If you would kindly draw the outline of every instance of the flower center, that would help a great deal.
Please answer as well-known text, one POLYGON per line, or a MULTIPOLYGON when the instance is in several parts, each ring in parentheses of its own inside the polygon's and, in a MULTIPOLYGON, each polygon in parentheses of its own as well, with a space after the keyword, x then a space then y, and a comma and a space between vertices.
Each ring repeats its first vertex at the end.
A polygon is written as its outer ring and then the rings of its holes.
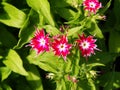
POLYGON ((40 41, 40 45, 43 46, 44 46, 46 41, 44 40, 46 39, 41 38, 40 41))
POLYGON ((82 42, 80 46, 84 49, 88 49, 90 45, 89 42, 85 41, 83 43, 82 42))
POLYGON ((89 5, 91 8, 95 8, 96 4, 94 2, 90 2, 89 5))
POLYGON ((66 47, 66 45, 64 44, 60 44, 58 47, 60 51, 65 51, 66 47))

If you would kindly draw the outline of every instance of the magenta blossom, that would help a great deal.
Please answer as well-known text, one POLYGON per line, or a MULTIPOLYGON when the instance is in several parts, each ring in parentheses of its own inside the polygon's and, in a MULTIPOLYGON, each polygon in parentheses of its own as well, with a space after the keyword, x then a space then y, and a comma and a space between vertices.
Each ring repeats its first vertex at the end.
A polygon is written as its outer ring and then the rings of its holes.
POLYGON ((48 35, 49 37, 48 33, 46 36, 44 30, 45 29, 38 30, 37 28, 37 30, 34 35, 34 36, 31 40, 29 45, 27 45, 33 47, 31 48, 37 51, 37 55, 38 54, 45 51, 49 51, 49 39, 48 35))
POLYGON ((65 59, 63 60, 66 60, 66 56, 70 53, 69 50, 70 48, 71 50, 72 45, 70 44, 68 44, 68 40, 66 36, 64 35, 56 39, 55 37, 53 44, 52 42, 52 47, 55 54, 56 55, 61 56, 65 59))
POLYGON ((93 39, 93 36, 84 37, 86 36, 83 34, 80 36, 79 34, 79 39, 77 40, 79 47, 80 51, 81 49, 82 56, 87 58, 87 57, 92 55, 90 54, 95 54, 94 50, 99 50, 97 47, 96 43, 95 45, 96 39, 93 39))
POLYGON ((85 6, 85 10, 89 10, 87 11, 94 13, 94 15, 97 11, 99 9, 103 6, 102 5, 98 0, 84 0, 83 3, 84 8, 85 6))

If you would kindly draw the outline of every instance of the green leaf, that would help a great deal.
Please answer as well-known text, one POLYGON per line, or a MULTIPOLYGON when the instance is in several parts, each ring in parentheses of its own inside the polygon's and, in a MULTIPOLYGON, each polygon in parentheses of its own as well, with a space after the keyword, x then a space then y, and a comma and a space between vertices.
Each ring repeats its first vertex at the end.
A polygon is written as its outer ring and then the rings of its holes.
MULTIPOLYGON (((119 13, 120 4, 120 0, 115 0, 114 3, 113 11, 114 15, 114 17, 112 14, 112 18, 115 20, 114 24, 115 24, 114 28, 118 31, 120 31, 120 16, 119 18, 120 12, 119 13)), ((112 26, 113 26, 113 25, 112 24, 112 26)))
POLYGON ((96 90, 96 88, 93 80, 92 79, 88 79, 89 86, 91 87, 91 90, 96 90))
POLYGON ((0 56, 0 59, 4 58, 2 57, 4 56, 0 56))
POLYGON ((62 90, 62 88, 61 81, 57 81, 59 82, 56 82, 56 90, 62 90))
POLYGON ((61 33, 60 30, 59 30, 55 27, 50 25, 46 25, 42 28, 45 28, 48 33, 54 35, 60 34, 61 33))
POLYGON ((46 19, 50 25, 55 26, 55 23, 52 17, 50 10, 50 5, 48 1, 49 0, 27 0, 28 5, 31 7, 40 14, 41 12, 42 14, 46 19))
POLYGON ((94 35, 99 38, 103 38, 104 37, 102 33, 102 32, 98 26, 97 21, 96 23, 95 19, 90 17, 91 18, 88 17, 86 24, 87 30, 90 34, 94 35))
POLYGON ((4 26, 0 24, 0 41, 3 46, 11 48, 15 46, 13 45, 16 45, 17 41, 15 37, 8 31, 6 30, 4 26))
POLYGON ((35 66, 33 65, 29 65, 28 68, 28 76, 26 76, 26 78, 28 82, 32 88, 32 90, 43 90, 43 88, 40 76, 39 72, 35 66))
POLYGON ((5 80, 7 78, 9 78, 7 77, 11 74, 11 70, 7 67, 0 67, 0 72, 2 76, 1 81, 5 80))
POLYGON ((2 2, 3 7, 4 11, 4 13, 1 13, 0 16, 0 22, 1 22, 9 26, 15 27, 18 28, 22 27, 22 25, 23 25, 26 18, 26 17, 25 13, 18 9, 12 5, 5 2, 2 2))
POLYGON ((67 90, 67 88, 66 83, 64 79, 62 79, 56 83, 57 85, 56 90, 67 90))
POLYGON ((3 60, 3 63, 10 69, 14 72, 15 72, 21 75, 25 75, 24 76, 28 75, 28 74, 25 70, 23 66, 23 63, 20 57, 14 50, 10 49, 8 53, 8 55, 7 55, 5 60, 3 60))
POLYGON ((117 90, 115 89, 120 88, 120 72, 119 72, 111 71, 113 72, 108 72, 102 75, 99 79, 100 83, 98 83, 104 87, 104 90, 117 90))
POLYGON ((77 13, 71 9, 65 8, 57 8, 56 10, 59 15, 63 18, 69 21, 70 20, 71 20, 75 17, 77 13))
POLYGON ((107 85, 105 86, 104 90, 113 90, 112 87, 113 89, 113 84, 115 77, 115 72, 113 71, 110 76, 111 76, 109 80, 108 81, 107 85))
POLYGON ((120 16, 119 18, 120 14, 120 10, 119 12, 120 4, 120 0, 115 0, 114 3, 113 11, 115 11, 113 13, 115 14, 116 22, 119 26, 120 20, 120 16))
POLYGON ((85 80, 80 80, 78 83, 78 85, 77 90, 93 90, 90 88, 92 88, 87 79, 83 79, 85 80))
POLYGON ((109 48, 110 52, 115 53, 119 53, 120 51, 120 39, 119 41, 120 37, 120 32, 114 31, 116 30, 111 30, 109 40, 109 48))
POLYGON ((59 67, 57 66, 59 66, 58 57, 54 56, 55 55, 51 52, 46 52, 38 56, 37 55, 35 52, 31 52, 31 54, 27 57, 28 61, 32 64, 37 65, 44 70, 47 71, 56 73, 57 72, 59 67))
POLYGON ((3 88, 1 89, 0 87, 0 90, 11 90, 13 89, 8 85, 4 83, 2 83, 1 87, 3 88))
POLYGON ((17 44, 14 48, 18 48, 17 49, 21 48, 24 44, 28 43, 33 36, 33 34, 35 31, 34 25, 38 24, 39 22, 38 17, 39 19, 39 16, 35 11, 31 9, 25 22, 23 26, 20 30, 19 34, 19 38, 20 38, 17 44))
POLYGON ((78 0, 50 0, 50 2, 52 5, 51 6, 56 8, 67 7, 72 6, 76 6, 78 4, 78 0))
POLYGON ((111 5, 112 0, 108 0, 110 1, 101 9, 99 13, 104 14, 108 9, 111 5))
POLYGON ((108 64, 108 63, 113 61, 115 56, 115 55, 112 54, 108 52, 98 52, 100 53, 96 53, 96 55, 95 55, 90 58, 89 58, 88 62, 91 63, 97 63, 108 64))
POLYGON ((97 66, 106 66, 104 64, 100 63, 94 63, 90 64, 87 64, 87 65, 90 69, 97 66))
POLYGON ((75 27, 68 30, 67 36, 71 36, 78 32, 81 33, 84 31, 82 30, 84 26, 83 25, 81 26, 75 27))

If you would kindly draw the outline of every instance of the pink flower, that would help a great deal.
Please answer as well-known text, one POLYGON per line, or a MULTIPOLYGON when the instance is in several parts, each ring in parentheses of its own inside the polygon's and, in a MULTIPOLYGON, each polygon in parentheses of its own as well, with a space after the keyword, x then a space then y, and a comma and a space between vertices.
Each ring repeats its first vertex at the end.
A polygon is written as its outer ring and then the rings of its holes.
POLYGON ((93 36, 84 37, 86 36, 83 34, 80 36, 79 34, 79 39, 77 40, 79 47, 80 51, 81 49, 82 56, 87 58, 87 57, 92 55, 90 54, 95 54, 94 50, 99 50, 97 47, 96 43, 95 45, 96 39, 93 39, 93 36))
POLYGON ((69 50, 70 48, 71 50, 72 45, 70 44, 68 44, 68 40, 66 36, 64 35, 60 37, 56 39, 57 38, 54 38, 54 42, 52 43, 52 47, 55 54, 56 55, 61 56, 65 59, 63 60, 66 60, 66 56, 70 53, 69 50))
POLYGON ((94 15, 97 11, 99 9, 103 6, 102 5, 98 0, 84 0, 83 2, 83 6, 85 6, 85 10, 87 10, 94 13, 94 15))
POLYGON ((78 81, 76 77, 74 76, 70 76, 69 74, 67 77, 68 80, 74 82, 72 83, 77 83, 78 81))
POLYGON ((48 33, 46 36, 44 30, 45 29, 38 30, 37 28, 37 30, 34 35, 34 36, 31 40, 29 45, 27 45, 33 47, 31 48, 37 51, 37 55, 38 54, 45 51, 49 51, 49 39, 48 35, 49 37, 48 33))

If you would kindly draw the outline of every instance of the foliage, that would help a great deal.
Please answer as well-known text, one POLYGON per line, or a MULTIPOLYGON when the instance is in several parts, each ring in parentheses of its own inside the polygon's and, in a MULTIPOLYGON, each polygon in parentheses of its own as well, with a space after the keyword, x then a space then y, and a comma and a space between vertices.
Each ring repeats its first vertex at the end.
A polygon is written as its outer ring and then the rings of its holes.
MULTIPOLYGON (((120 60, 120 39, 119 41, 120 35, 120 14, 119 10, 120 6, 120 0, 100 0, 102 7, 97 9, 94 13, 90 13, 90 11, 86 11, 82 2, 86 0, 1 0, 0 3, 0 90, 115 90, 120 88, 120 70, 119 66, 120 64, 119 58, 120 60), (56 37, 63 36, 67 37, 68 41, 65 41, 73 46, 70 50, 70 54, 66 55, 66 60, 61 56, 54 55, 52 48, 47 52, 38 53, 29 46, 30 41, 35 35, 36 29, 44 29, 46 35, 48 34, 52 42, 56 37), (92 53, 86 58, 84 58, 79 49, 78 43, 75 40, 79 39, 78 34, 80 35, 84 33, 86 36, 92 36, 97 46, 100 50, 94 52, 97 54, 92 53)), ((96 49, 95 47, 92 49, 96 49)))

